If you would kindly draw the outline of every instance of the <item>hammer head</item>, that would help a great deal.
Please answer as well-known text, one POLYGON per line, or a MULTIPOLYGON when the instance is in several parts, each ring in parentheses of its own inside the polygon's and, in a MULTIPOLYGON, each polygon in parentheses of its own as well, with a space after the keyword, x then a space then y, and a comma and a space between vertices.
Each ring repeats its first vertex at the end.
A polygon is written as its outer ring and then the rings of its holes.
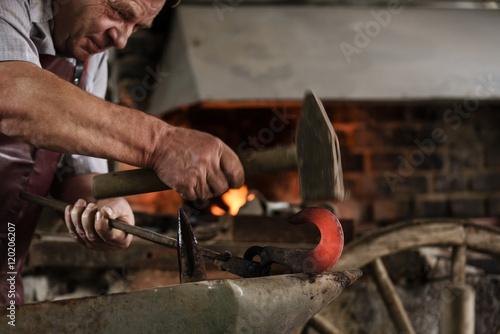
POLYGON ((311 91, 306 92, 296 135, 296 145, 301 197, 304 202, 312 202, 328 200, 337 201, 342 201, 346 198, 343 181, 340 151, 338 139, 330 121, 321 102, 311 91))

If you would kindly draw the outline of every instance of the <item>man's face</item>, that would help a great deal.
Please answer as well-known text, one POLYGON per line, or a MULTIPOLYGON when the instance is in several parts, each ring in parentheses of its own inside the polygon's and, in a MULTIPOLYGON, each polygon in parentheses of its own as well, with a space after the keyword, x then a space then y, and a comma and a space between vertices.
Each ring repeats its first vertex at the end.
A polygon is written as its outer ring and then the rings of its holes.
POLYGON ((165 0, 76 0, 62 1, 54 0, 54 25, 53 38, 56 50, 66 56, 75 58, 79 60, 86 60, 94 54, 101 52, 114 46, 119 49, 124 48, 130 35, 139 28, 148 28, 165 3, 165 0), (59 6, 58 3, 66 3, 59 6))

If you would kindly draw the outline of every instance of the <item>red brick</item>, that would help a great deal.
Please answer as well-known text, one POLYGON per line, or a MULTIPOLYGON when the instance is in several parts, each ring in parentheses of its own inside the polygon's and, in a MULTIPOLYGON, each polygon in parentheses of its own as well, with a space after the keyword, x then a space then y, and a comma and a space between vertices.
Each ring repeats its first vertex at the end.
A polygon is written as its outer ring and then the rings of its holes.
POLYGON ((443 121, 443 116, 445 111, 450 107, 451 103, 447 102, 439 102, 435 101, 431 103, 412 104, 410 108, 412 117, 416 121, 429 123, 427 122, 436 122, 443 121))
POLYGON ((472 190, 485 191, 491 191, 500 190, 500 174, 474 174, 470 176, 471 186, 472 190))
POLYGON ((498 146, 498 145, 491 146, 486 148, 485 151, 485 166, 488 167, 496 167, 500 166, 500 150, 498 146))
POLYGON ((444 175, 436 175, 434 178, 434 188, 436 192, 449 192, 462 191, 466 189, 466 183, 464 175, 457 173, 452 174, 444 175))
POLYGON ((453 147, 450 147, 449 161, 451 168, 475 167, 479 166, 480 156, 480 152, 477 147, 466 146, 462 145, 453 145, 453 147))
POLYGON ((400 122, 405 120, 405 109, 404 105, 402 105, 391 103, 383 103, 379 104, 371 104, 370 109, 369 117, 373 120, 379 122, 400 122))
POLYGON ((386 174, 386 176, 377 178, 375 181, 380 192, 383 194, 389 195, 393 193, 402 194, 402 193, 413 194, 417 194, 426 193, 428 190, 428 183, 426 177, 410 177, 401 179, 402 183, 391 178, 389 174, 386 174))
POLYGON ((450 212, 448 202, 445 200, 425 200, 421 201, 418 201, 415 206, 415 217, 425 218, 448 217, 450 212))
POLYGON ((485 217, 485 211, 483 202, 481 199, 473 198, 468 198, 466 199, 457 199, 451 200, 450 207, 452 217, 468 217, 466 218, 475 217, 485 217))
POLYGON ((337 123, 366 122, 368 118, 368 113, 372 111, 364 104, 353 102, 324 102, 324 106, 328 116, 332 122, 337 123))
POLYGON ((402 219, 406 219, 411 216, 410 205, 408 201, 387 200, 378 200, 373 203, 373 217, 376 222, 389 221, 394 221, 402 219))
POLYGON ((365 146, 372 147, 377 146, 381 146, 385 144, 387 135, 383 129, 375 129, 357 128, 353 133, 353 140, 354 146, 365 147, 365 146))
POLYGON ((487 199, 486 204, 487 213, 485 214, 489 217, 500 217, 500 197, 495 197, 487 199))
POLYGON ((444 156, 440 153, 436 153, 429 155, 427 155, 419 149, 416 149, 406 154, 392 153, 376 153, 371 156, 372 166, 372 170, 380 170, 397 171, 400 169, 407 170, 441 170, 444 166, 444 156))
POLYGON ((341 153, 341 155, 342 167, 344 171, 355 172, 359 171, 364 171, 364 158, 362 154, 353 154, 348 151, 346 151, 341 153))

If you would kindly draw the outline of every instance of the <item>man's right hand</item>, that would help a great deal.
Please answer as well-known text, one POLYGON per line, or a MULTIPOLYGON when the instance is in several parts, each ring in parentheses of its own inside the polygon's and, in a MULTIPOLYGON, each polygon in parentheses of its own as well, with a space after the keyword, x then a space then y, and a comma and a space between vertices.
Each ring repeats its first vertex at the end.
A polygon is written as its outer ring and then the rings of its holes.
POLYGON ((159 140, 165 140, 166 144, 156 148, 152 163, 153 168, 161 180, 188 200, 200 199, 205 200, 223 194, 230 188, 238 188, 242 186, 245 180, 243 167, 236 153, 219 139, 209 134, 195 130, 169 126, 165 136, 159 140))

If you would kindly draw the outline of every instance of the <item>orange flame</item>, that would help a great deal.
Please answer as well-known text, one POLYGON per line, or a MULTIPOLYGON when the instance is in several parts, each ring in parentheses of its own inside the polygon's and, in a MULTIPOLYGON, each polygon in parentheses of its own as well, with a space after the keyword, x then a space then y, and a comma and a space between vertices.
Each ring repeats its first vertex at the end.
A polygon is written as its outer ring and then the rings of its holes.
POLYGON ((221 216, 225 214, 226 213, 225 210, 224 210, 218 206, 217 205, 213 205, 211 208, 211 213, 216 216, 221 216))
MULTIPOLYGON (((222 199, 229 208, 228 214, 232 215, 236 215, 241 207, 246 203, 248 194, 248 189, 245 185, 238 189, 231 189, 223 195, 222 194, 222 199)), ((212 214, 217 215, 222 215, 226 213, 224 210, 219 207, 214 205, 211 209, 212 214)))

